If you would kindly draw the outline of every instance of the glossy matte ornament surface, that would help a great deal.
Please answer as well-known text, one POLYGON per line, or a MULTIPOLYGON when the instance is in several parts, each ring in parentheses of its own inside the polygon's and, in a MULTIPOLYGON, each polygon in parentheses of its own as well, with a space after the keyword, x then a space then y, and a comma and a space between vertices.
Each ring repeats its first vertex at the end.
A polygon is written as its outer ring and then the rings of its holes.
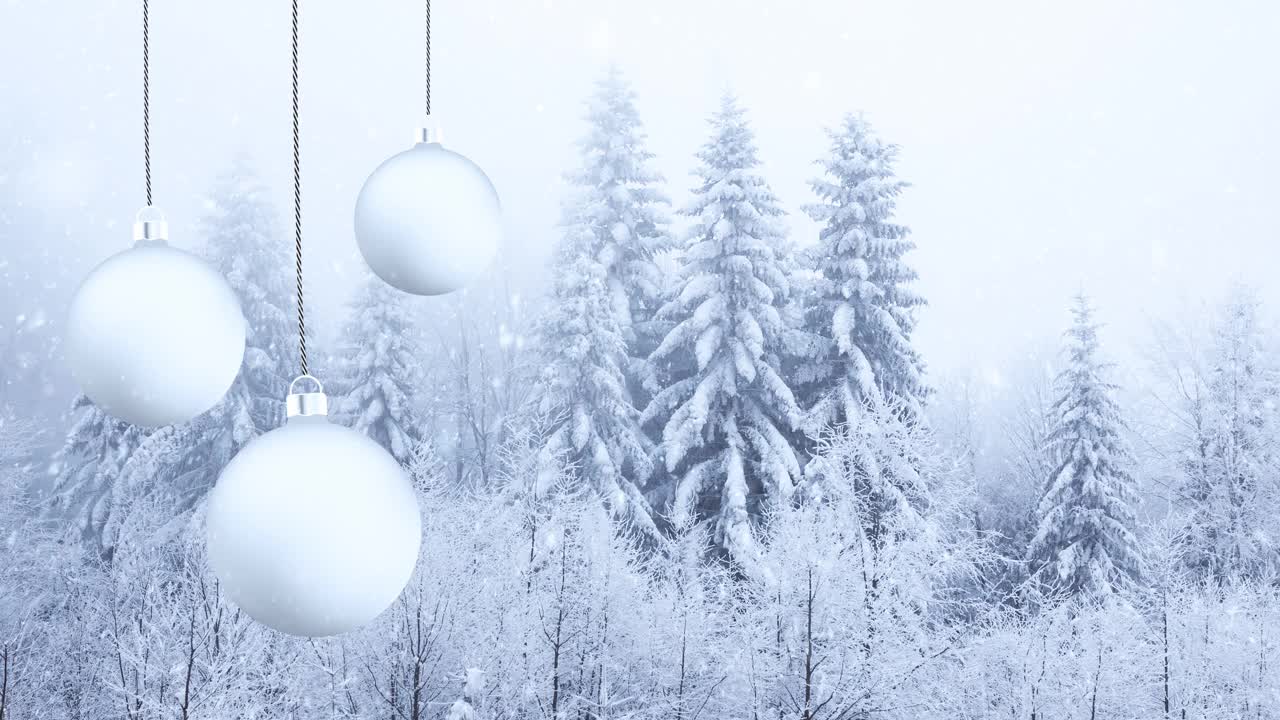
POLYGON ((201 258, 158 241, 148 241, 112 256, 90 272, 72 298, 66 326, 65 353, 73 377, 90 400, 114 416, 140 426, 155 427, 187 421, 215 406, 230 388, 240 368, 245 348, 246 325, 236 296, 223 277, 201 258))
POLYGON ((458 290, 473 280, 494 261, 502 238, 501 206, 496 191, 486 174, 469 159, 434 142, 422 142, 382 163, 370 176, 360 192, 355 209, 355 231, 360 251, 373 272, 393 287, 417 295, 439 295, 458 290))
POLYGON ((421 522, 416 497, 408 477, 391 455, 363 434, 328 421, 324 415, 296 415, 279 428, 252 440, 226 467, 209 497, 206 520, 209 559, 226 596, 254 619, 283 633, 318 638, 351 631, 373 620, 396 600, 413 573, 421 542, 421 522))

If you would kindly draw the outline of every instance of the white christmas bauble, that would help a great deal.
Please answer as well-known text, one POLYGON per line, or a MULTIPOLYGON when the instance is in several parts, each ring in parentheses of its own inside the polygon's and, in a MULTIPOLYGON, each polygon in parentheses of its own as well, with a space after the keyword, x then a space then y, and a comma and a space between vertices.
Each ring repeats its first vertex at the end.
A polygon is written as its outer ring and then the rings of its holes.
POLYGON ((245 346, 246 324, 234 292, 216 270, 194 255, 159 242, 141 244, 114 255, 92 270, 72 298, 65 334, 65 352, 73 377, 91 400, 112 415, 136 425, 154 427, 187 421, 216 405, 231 386, 241 366, 245 346))
POLYGON ((403 291, 418 295, 440 295, 462 288, 494 262, 502 236, 501 208, 497 194, 487 175, 469 159, 434 142, 424 142, 385 161, 369 176, 358 197, 355 212, 355 232, 361 253, 372 270, 385 282, 403 291))
POLYGON ((222 473, 209 497, 206 522, 209 559, 225 594, 246 613, 263 624, 287 634, 309 637, 329 636, 353 630, 373 620, 396 600, 415 569, 421 538, 421 520, 413 487, 401 467, 382 447, 359 432, 331 423, 321 415, 293 417, 282 427, 254 439, 235 456, 222 473))

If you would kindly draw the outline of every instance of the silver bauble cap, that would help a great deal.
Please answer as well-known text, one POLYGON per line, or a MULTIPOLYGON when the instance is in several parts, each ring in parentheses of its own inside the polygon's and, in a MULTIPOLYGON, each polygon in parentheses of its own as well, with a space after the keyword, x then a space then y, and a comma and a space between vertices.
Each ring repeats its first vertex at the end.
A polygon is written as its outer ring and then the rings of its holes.
POLYGON ((137 242, 165 242, 168 238, 168 227, 167 222, 162 211, 153 206, 146 206, 137 213, 133 227, 133 239, 137 242))
POLYGON ((290 383, 289 390, 286 400, 286 418, 316 416, 326 416, 328 409, 327 396, 323 391, 323 387, 319 380, 311 375, 305 374, 296 378, 290 383), (295 389, 299 382, 308 380, 314 384, 316 389, 309 392, 299 392, 295 389))

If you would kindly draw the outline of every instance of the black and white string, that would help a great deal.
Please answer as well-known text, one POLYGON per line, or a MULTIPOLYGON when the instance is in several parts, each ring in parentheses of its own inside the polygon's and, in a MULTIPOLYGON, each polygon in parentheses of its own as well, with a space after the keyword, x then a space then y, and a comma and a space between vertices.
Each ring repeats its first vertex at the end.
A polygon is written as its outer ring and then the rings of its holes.
POLYGON ((150 112, 149 103, 149 0, 142 0, 142 19, 143 85, 142 89, 143 111, 143 127, 145 182, 146 204, 149 207, 153 205, 149 121, 150 112))
POLYGON ((301 202, 300 145, 299 88, 299 15, 298 0, 293 0, 291 37, 292 57, 292 126, 295 238, 296 297, 298 335, 301 375, 309 375, 303 282, 302 225, 301 202))

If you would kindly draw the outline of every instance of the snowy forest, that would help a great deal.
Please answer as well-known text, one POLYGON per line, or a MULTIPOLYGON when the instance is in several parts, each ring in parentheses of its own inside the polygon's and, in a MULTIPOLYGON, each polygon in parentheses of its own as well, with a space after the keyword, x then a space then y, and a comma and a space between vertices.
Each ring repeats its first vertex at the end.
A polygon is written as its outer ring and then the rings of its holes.
POLYGON ((900 160, 905 147, 856 106, 827 127, 800 208, 778 196, 754 104, 728 89, 693 108, 703 137, 695 154, 671 160, 689 174, 666 174, 648 130, 652 115, 627 66, 613 64, 576 101, 574 160, 557 187, 552 251, 529 267, 517 234, 496 266, 466 291, 440 299, 405 296, 360 267, 310 360, 330 396, 332 418, 381 443, 411 475, 423 515, 419 568, 401 598, 373 623, 347 636, 301 640, 259 626, 222 597, 204 551, 204 500, 221 470, 249 440, 283 423, 286 386, 297 374, 291 216, 267 167, 283 160, 247 152, 223 161, 186 243, 216 267, 237 293, 249 328, 243 368, 223 402, 191 423, 148 430, 121 423, 76 393, 61 367, 59 329, 70 249, 19 237, 34 227, 58 227, 0 178, 0 719, 742 720, 1280 718, 1280 340, 1265 289, 1234 278, 1223 292, 1191 288, 1180 310, 1148 318, 1141 338, 1114 331, 1105 301, 1084 288, 1035 311, 1057 339, 1052 348, 1025 351, 994 380, 980 369, 936 371, 918 337, 920 320, 938 302, 923 291, 919 257, 952 239, 915 230, 903 206, 915 189, 900 160))

